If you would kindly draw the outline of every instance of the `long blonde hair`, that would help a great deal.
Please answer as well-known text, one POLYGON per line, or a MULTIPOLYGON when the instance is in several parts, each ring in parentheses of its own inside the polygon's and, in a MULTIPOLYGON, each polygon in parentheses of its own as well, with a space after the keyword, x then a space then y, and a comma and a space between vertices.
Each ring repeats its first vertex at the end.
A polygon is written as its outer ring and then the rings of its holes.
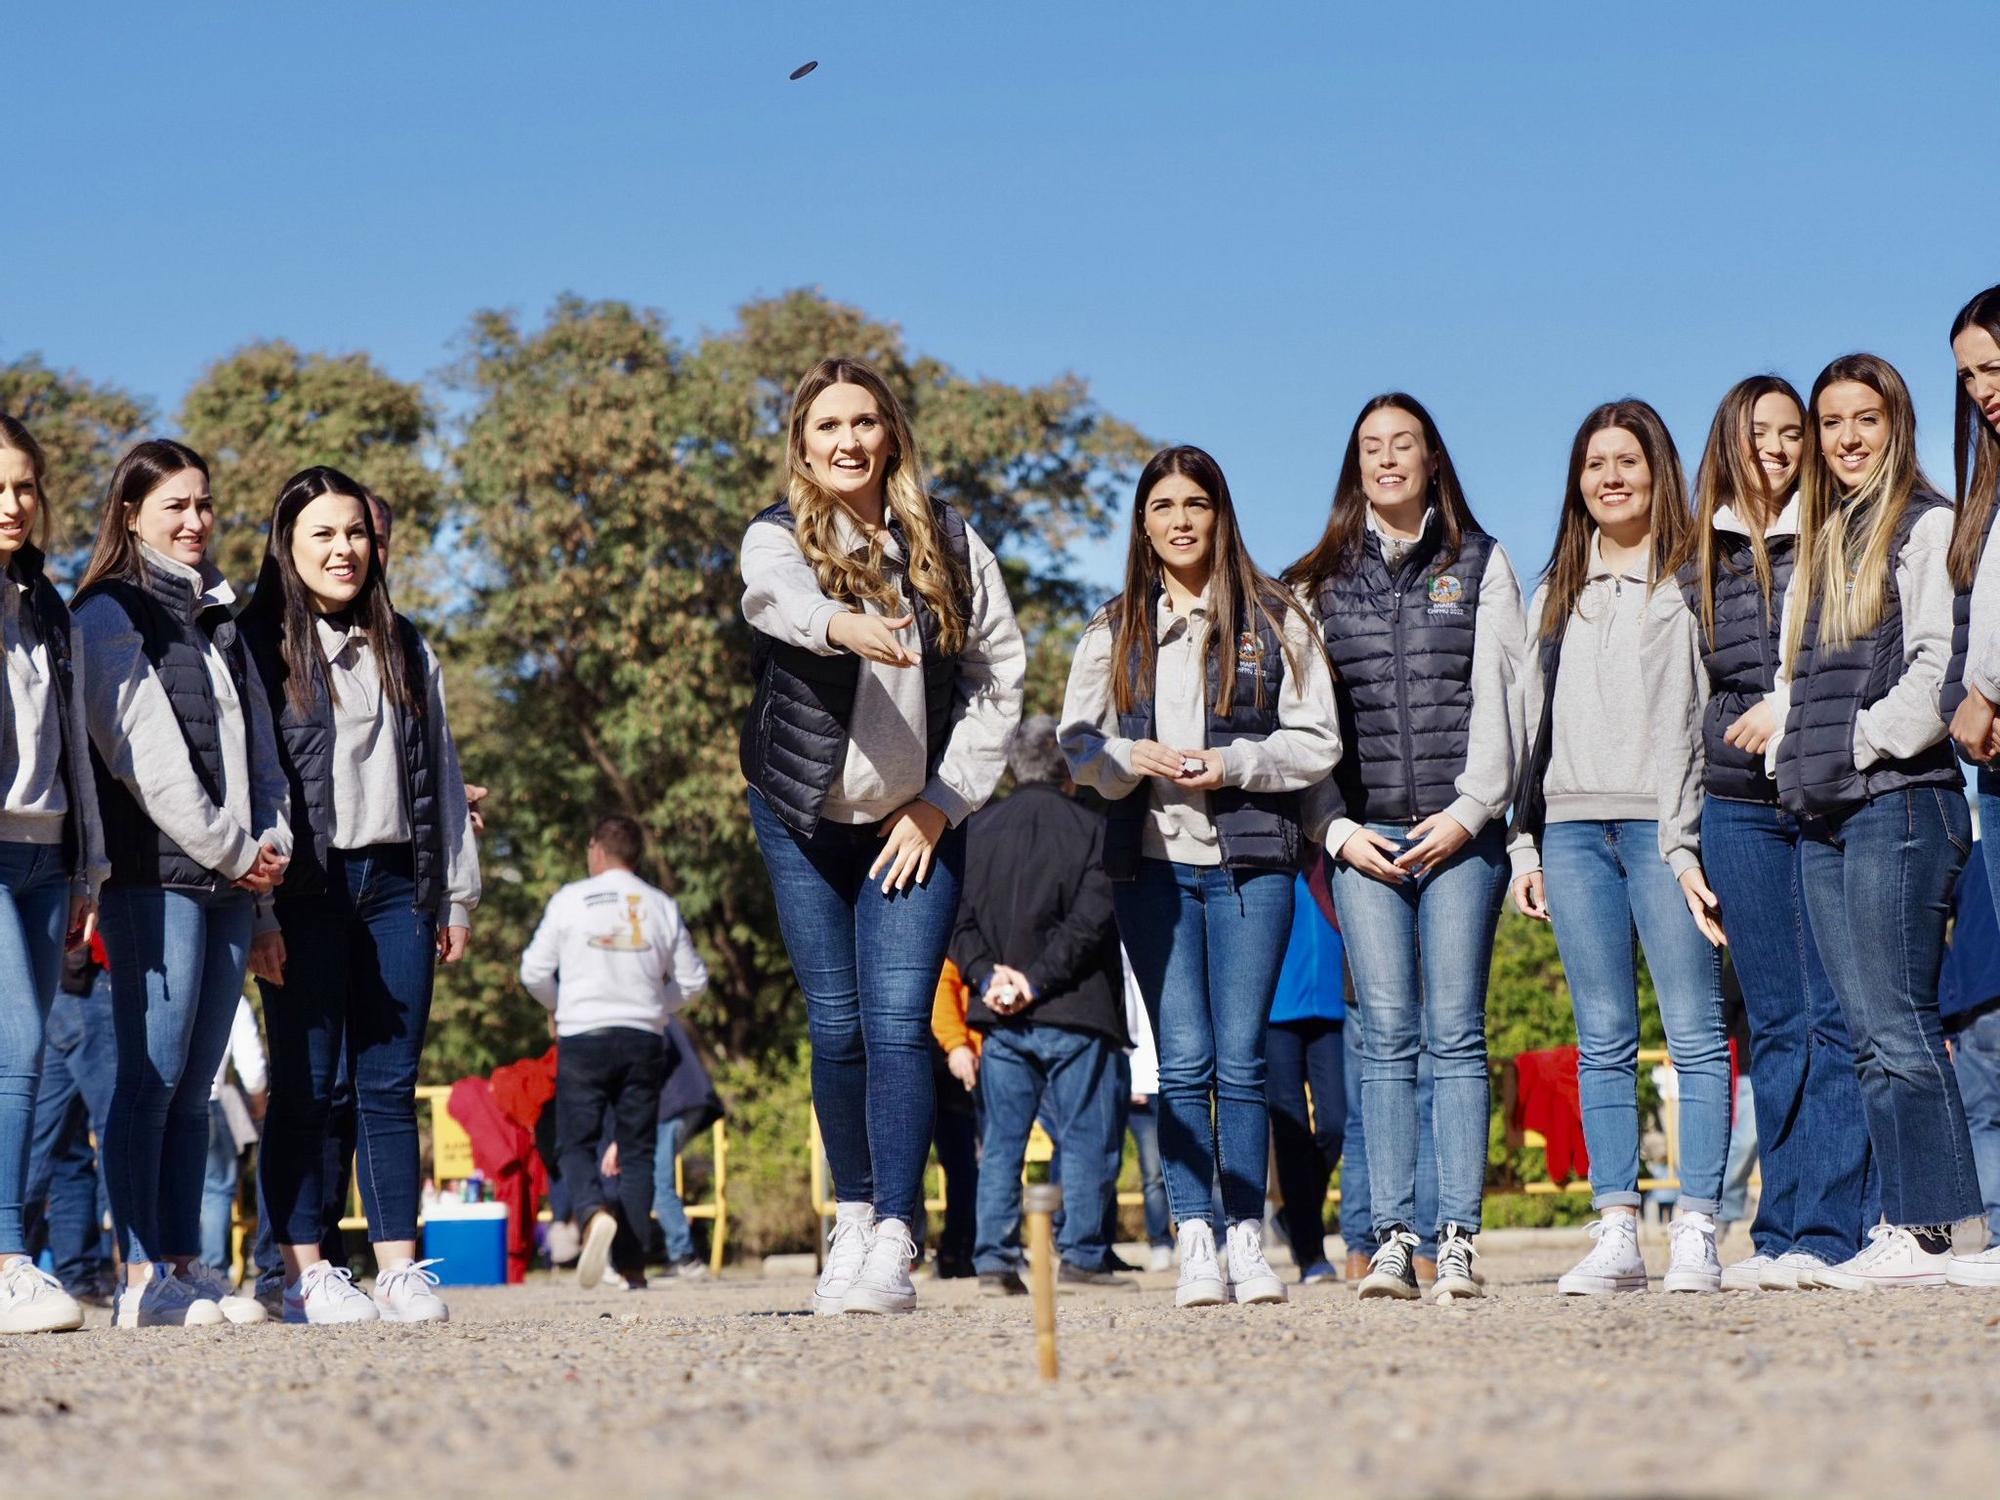
POLYGON ((1817 434, 1820 401, 1829 386, 1850 382, 1866 386, 1883 399, 1889 437, 1873 469, 1851 495, 1842 491, 1832 471, 1824 442, 1815 441, 1812 462, 1802 467, 1797 577, 1800 589, 1784 643, 1787 663, 1795 664, 1813 605, 1819 603, 1819 643, 1838 647, 1870 634, 1880 622, 1886 603, 1895 534, 1915 492, 1934 490, 1918 460, 1914 406, 1906 383, 1892 364, 1870 353, 1855 353, 1835 359, 1816 377, 1808 403, 1808 429, 1817 434))
POLYGON ((865 362, 841 355, 820 360, 802 378, 793 395, 788 437, 789 495, 797 543, 827 597, 850 602, 871 601, 892 615, 901 614, 904 603, 884 564, 883 532, 871 533, 864 551, 849 554, 840 547, 837 528, 842 502, 818 483, 807 462, 804 433, 809 409, 820 394, 835 384, 851 384, 868 391, 889 431, 892 447, 886 466, 883 502, 901 530, 906 551, 905 570, 910 586, 939 619, 939 649, 947 655, 958 651, 965 641, 967 580, 943 539, 924 481, 916 441, 903 407, 880 374, 865 362))

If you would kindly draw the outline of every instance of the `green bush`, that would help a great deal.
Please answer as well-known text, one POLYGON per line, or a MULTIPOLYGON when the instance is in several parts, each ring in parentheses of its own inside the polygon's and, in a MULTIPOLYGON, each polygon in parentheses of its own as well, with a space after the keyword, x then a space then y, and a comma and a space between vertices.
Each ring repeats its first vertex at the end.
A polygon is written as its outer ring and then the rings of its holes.
POLYGON ((772 1054, 760 1064, 741 1060, 717 1062, 714 1077, 728 1108, 730 1229, 728 1250, 731 1260, 754 1259, 767 1254, 814 1250, 818 1231, 811 1201, 808 1138, 811 1104, 809 1049, 803 1041, 788 1052, 772 1054))

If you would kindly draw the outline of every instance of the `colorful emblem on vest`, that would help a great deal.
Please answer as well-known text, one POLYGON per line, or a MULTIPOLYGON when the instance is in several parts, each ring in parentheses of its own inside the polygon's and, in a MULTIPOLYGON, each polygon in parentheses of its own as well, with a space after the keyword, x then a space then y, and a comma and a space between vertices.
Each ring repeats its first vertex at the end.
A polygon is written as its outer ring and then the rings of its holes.
POLYGON ((1262 663, 1263 651, 1261 639, 1257 631, 1244 631, 1239 634, 1237 649, 1239 666, 1260 667, 1262 663))
POLYGON ((1428 585, 1429 608, 1427 612, 1436 615, 1455 615, 1461 613, 1464 594, 1463 584, 1459 578, 1447 573, 1433 576, 1428 585))

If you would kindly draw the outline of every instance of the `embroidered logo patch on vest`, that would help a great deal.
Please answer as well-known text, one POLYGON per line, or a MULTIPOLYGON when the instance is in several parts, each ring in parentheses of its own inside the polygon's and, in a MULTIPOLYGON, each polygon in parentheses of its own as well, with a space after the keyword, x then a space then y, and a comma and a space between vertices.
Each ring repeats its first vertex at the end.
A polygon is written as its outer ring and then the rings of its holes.
POLYGON ((1460 579, 1450 574, 1440 574, 1431 578, 1428 589, 1429 606, 1427 613, 1434 615, 1456 615, 1462 613, 1463 585, 1460 579))
POLYGON ((1261 638, 1256 631, 1244 631, 1239 634, 1237 649, 1239 666, 1261 667, 1263 652, 1261 638))

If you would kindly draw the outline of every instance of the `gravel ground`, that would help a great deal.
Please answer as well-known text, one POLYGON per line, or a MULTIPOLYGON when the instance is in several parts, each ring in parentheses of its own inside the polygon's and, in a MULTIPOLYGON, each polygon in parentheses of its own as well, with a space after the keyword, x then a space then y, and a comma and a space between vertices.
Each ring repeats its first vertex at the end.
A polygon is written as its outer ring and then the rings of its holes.
POLYGON ((2000 1467, 2000 1292, 1748 1294, 1557 1299, 1553 1279, 1577 1255, 1574 1236, 1513 1237, 1487 1248, 1488 1299, 1468 1306, 1359 1303, 1348 1286, 1297 1289, 1289 1306, 1176 1311, 1168 1275, 1142 1276, 1143 1290, 1066 1293, 1060 1301, 1062 1381, 1037 1380, 1027 1299, 984 1300, 972 1283, 921 1281, 921 1311, 896 1319, 812 1319, 809 1280, 730 1276, 623 1295, 541 1280, 516 1289, 456 1289, 449 1326, 112 1331, 107 1328, 0 1343, 0 1470, 9 1499, 209 1493, 360 1496, 372 1486, 422 1496, 647 1494, 1160 1496, 1367 1493, 1395 1496, 1968 1494, 1989 1492, 2000 1467))

